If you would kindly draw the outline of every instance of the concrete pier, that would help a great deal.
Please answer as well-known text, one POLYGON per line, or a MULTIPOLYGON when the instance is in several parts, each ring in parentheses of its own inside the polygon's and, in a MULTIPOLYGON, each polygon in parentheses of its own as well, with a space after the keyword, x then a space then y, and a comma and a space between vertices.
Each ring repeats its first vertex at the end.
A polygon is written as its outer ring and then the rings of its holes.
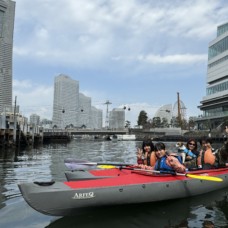
POLYGON ((31 125, 28 123, 28 119, 17 113, 16 114, 8 112, 5 112, 0 115, 0 147, 18 147, 31 145, 44 142, 43 141, 43 129, 39 126, 31 125))

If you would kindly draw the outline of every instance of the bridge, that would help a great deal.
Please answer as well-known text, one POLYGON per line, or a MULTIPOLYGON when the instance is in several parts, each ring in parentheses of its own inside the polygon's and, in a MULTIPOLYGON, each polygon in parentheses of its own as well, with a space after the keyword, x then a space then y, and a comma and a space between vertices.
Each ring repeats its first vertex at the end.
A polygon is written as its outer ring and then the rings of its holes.
POLYGON ((128 134, 128 129, 85 129, 77 129, 69 128, 67 129, 44 129, 43 131, 44 135, 49 135, 54 134, 52 135, 61 134, 66 134, 66 133, 70 135, 109 135, 120 134, 125 135, 123 134, 128 134))

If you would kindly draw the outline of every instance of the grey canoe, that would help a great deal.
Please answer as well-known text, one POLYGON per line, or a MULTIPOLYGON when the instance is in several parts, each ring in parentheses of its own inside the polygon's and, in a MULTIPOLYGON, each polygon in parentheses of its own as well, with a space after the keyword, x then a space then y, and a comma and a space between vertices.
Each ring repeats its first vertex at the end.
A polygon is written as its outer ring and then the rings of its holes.
POLYGON ((111 174, 112 170, 103 170, 102 177, 105 172, 110 172, 106 175, 111 177, 108 178, 60 182, 41 183, 37 182, 31 183, 23 183, 19 184, 19 188, 24 198, 29 205, 36 210, 44 214, 58 216, 73 215, 75 212, 84 208, 91 208, 95 207, 117 205, 132 204, 161 201, 198 195, 210 192, 227 187, 228 187, 228 168, 222 168, 224 169, 209 170, 203 173, 198 173, 198 175, 206 175, 209 177, 219 177, 224 180, 221 182, 209 181, 205 180, 189 178, 185 176, 161 175, 142 175, 137 173, 133 173, 129 170, 112 169, 116 175, 111 174))

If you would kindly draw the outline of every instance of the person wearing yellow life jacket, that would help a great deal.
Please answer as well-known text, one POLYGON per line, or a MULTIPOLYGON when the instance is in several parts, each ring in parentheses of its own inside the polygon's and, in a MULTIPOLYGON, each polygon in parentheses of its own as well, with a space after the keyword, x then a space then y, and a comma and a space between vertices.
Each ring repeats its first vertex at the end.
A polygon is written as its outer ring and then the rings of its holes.
POLYGON ((197 159, 197 162, 198 168, 207 169, 211 169, 217 167, 216 158, 216 157, 213 152, 212 143, 212 142, 211 138, 202 138, 200 141, 201 148, 200 153, 197 159))

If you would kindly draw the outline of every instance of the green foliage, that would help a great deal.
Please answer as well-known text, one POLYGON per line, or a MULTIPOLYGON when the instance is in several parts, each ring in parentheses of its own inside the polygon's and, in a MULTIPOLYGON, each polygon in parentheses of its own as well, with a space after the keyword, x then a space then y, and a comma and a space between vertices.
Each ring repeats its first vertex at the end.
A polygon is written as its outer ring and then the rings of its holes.
POLYGON ((127 120, 125 122, 125 128, 130 128, 131 126, 131 122, 127 120))
POLYGON ((140 112, 138 118, 137 124, 143 126, 145 126, 147 123, 148 118, 147 113, 143 110, 141 111, 140 112))
POLYGON ((168 121, 167 118, 163 117, 161 123, 161 127, 165 128, 169 127, 168 121))
POLYGON ((154 117, 153 120, 153 125, 156 129, 157 128, 161 127, 161 118, 159 117, 154 117))

